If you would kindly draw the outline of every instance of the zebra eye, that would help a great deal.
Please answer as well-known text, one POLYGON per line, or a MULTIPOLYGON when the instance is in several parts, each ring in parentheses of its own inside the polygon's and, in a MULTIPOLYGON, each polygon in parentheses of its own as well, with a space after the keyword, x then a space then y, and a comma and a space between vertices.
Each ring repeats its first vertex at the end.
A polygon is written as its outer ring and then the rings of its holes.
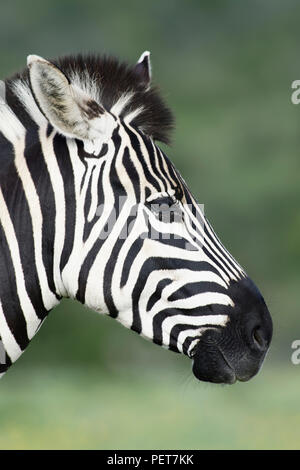
POLYGON ((169 205, 169 207, 177 203, 182 200, 183 196, 183 192, 180 186, 177 186, 177 187, 170 189, 170 191, 163 192, 150 195, 146 198, 146 202, 147 204, 151 203, 156 204, 165 204, 169 205))
POLYGON ((170 196, 166 196, 168 197, 161 197, 151 202, 151 204, 155 210, 156 206, 157 208, 158 206, 159 210, 164 211, 169 210, 173 205, 177 203, 176 199, 170 196))
POLYGON ((177 186, 174 190, 174 197, 175 197, 177 201, 181 201, 183 197, 183 192, 181 187, 179 186, 177 186))
POLYGON ((152 209, 150 210, 167 210, 171 207, 178 202, 174 195, 173 197, 167 193, 158 193, 158 194, 154 196, 150 196, 146 201, 146 205, 152 209))
POLYGON ((166 193, 161 193, 155 197, 150 197, 146 202, 146 204, 151 211, 151 212, 155 214, 160 221, 167 222, 177 222, 181 221, 181 211, 179 206, 179 202, 175 196, 176 195, 170 195, 166 193))

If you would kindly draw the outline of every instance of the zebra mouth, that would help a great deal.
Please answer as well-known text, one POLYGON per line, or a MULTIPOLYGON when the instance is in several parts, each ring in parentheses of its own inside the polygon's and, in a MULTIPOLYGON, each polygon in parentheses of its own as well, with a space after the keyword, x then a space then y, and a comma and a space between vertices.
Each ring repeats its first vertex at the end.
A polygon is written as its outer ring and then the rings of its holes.
POLYGON ((226 356, 220 348, 219 346, 218 348, 220 353, 223 358, 224 361, 227 366, 227 371, 228 379, 229 379, 226 383, 230 384, 234 384, 239 379, 236 374, 234 369, 228 360, 226 356), (229 372, 231 373, 228 373, 229 372))
POLYGON ((237 382, 245 382, 251 379, 259 371, 262 361, 255 361, 249 360, 245 354, 235 366, 232 365, 227 356, 217 344, 210 344, 208 348, 207 343, 202 346, 199 344, 196 352, 194 356, 193 371, 195 377, 199 380, 214 383, 233 384, 237 382))
POLYGON ((233 384, 238 380, 239 380, 234 369, 228 361, 225 355, 217 345, 210 345, 210 347, 205 346, 200 343, 194 356, 193 369, 193 373, 198 380, 214 383, 233 384))
POLYGON ((194 362, 193 371, 196 378, 201 381, 209 382, 219 384, 235 384, 238 379, 233 369, 226 364, 217 371, 215 370, 211 373, 209 373, 205 370, 200 371, 199 367, 195 367, 195 363, 194 362))
POLYGON ((259 370, 263 360, 264 354, 258 358, 252 357, 242 348, 241 348, 233 354, 233 346, 228 344, 226 348, 224 346, 224 341, 221 341, 221 332, 213 329, 204 334, 202 339, 195 348, 193 358, 193 373, 198 380, 214 383, 233 384, 238 381, 245 382, 251 379, 259 370))

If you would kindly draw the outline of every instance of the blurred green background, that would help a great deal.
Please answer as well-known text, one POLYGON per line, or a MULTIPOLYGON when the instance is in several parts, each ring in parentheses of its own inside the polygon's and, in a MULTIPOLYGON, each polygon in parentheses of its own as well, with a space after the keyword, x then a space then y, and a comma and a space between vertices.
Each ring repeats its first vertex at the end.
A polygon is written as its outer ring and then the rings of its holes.
POLYGON ((53 311, 26 352, 0 382, 0 449, 33 448, 180 449, 300 448, 300 367, 291 363, 291 341, 300 338, 299 304, 300 218, 299 204, 300 146, 300 107, 291 104, 291 82, 300 78, 299 29, 300 3, 295 0, 213 1, 120 1, 110 2, 87 0, 3 1, 0 6, 1 79, 24 67, 27 55, 32 53, 51 58, 64 54, 90 51, 111 53, 133 63, 146 48, 151 51, 154 78, 177 117, 177 127, 172 146, 167 152, 200 202, 205 204, 206 214, 223 242, 261 289, 273 317, 275 338, 261 373, 248 383, 239 383, 233 386, 218 386, 197 382, 191 376, 191 364, 188 359, 153 345, 109 318, 103 318, 71 301, 65 301, 53 311))

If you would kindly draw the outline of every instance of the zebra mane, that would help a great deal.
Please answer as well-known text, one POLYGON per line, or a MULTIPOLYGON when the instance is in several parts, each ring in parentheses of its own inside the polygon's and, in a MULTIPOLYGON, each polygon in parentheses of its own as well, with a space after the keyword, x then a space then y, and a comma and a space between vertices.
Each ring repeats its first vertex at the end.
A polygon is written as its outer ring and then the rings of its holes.
MULTIPOLYGON (((170 143, 170 133, 174 124, 173 116, 170 110, 165 104, 156 86, 146 86, 137 68, 110 56, 102 55, 78 55, 74 56, 67 56, 50 61, 63 72, 71 83, 76 85, 89 94, 91 98, 116 115, 123 119, 128 116, 130 124, 138 128, 151 138, 166 143, 170 143)), ((41 114, 37 109, 27 109, 36 106, 35 102, 32 98, 28 68, 10 78, 6 83, 14 96, 9 97, 14 101, 14 106, 20 108, 20 102, 31 116, 41 114)), ((25 110, 19 109, 21 114, 25 110)))

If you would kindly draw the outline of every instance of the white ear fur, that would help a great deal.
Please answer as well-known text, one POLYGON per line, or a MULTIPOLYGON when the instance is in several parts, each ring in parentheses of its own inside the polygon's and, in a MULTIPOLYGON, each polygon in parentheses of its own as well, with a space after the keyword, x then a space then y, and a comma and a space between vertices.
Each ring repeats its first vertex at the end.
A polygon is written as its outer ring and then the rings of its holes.
POLYGON ((114 118, 100 105, 76 85, 72 85, 62 71, 57 68, 54 64, 36 55, 29 55, 27 59, 29 70, 30 81, 35 99, 41 110, 52 125, 61 133, 67 137, 77 138, 83 140, 91 140, 103 138, 107 135, 110 127, 114 128, 114 118))

